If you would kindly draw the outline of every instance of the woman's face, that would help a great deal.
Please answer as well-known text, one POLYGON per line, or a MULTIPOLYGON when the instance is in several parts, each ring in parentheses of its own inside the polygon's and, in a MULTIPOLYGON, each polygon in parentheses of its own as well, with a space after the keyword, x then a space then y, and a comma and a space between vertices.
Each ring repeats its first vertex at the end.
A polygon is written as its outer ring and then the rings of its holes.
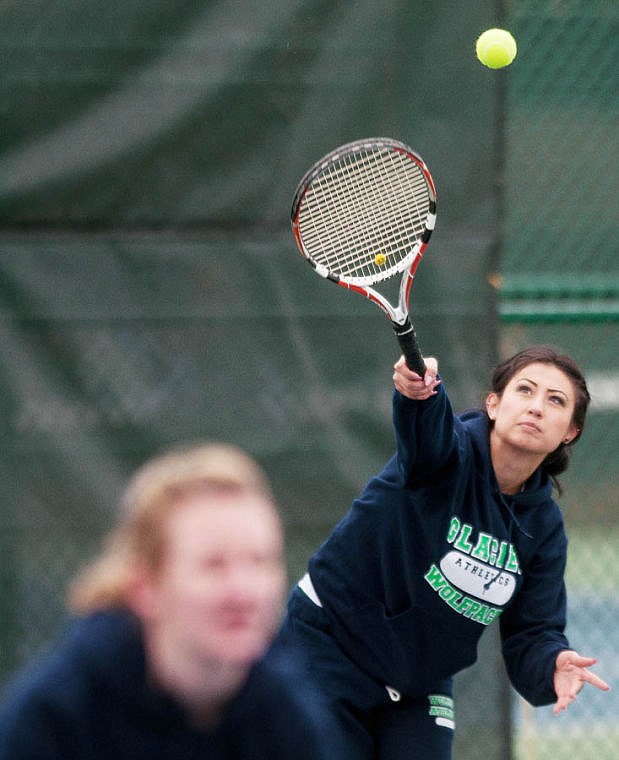
POLYGON ((520 369, 508 383, 500 397, 492 392, 487 397, 486 406, 489 417, 494 423, 492 434, 496 441, 526 452, 544 457, 563 443, 568 443, 579 433, 572 420, 575 404, 575 390, 571 380, 564 372, 553 365, 544 363, 532 363, 520 369))
POLYGON ((159 569, 142 580, 148 605, 145 609, 145 622, 170 651, 175 652, 180 661, 207 664, 248 665, 261 655, 270 642, 280 622, 286 583, 282 530, 279 519, 272 505, 262 495, 243 494, 195 495, 180 502, 172 514, 166 527, 164 556, 159 569))

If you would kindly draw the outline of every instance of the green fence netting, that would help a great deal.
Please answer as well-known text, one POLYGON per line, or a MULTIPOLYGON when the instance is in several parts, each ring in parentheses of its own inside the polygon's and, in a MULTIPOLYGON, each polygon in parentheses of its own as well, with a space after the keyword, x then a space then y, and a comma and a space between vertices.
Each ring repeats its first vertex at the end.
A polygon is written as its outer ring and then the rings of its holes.
MULTIPOLYGON (((568 568, 569 634, 575 648, 599 658, 598 671, 615 686, 619 673, 616 666, 619 572, 618 552, 619 476, 619 210, 616 193, 619 186, 619 4, 602 0, 554 2, 507 1, 507 19, 520 44, 517 62, 508 73, 504 119, 504 162, 505 200, 499 284, 502 353, 529 342, 555 343, 576 357, 587 374, 592 400, 585 432, 564 479, 565 493, 561 500, 570 537, 568 568)), ((565 718, 554 718, 547 707, 536 711, 517 702, 514 754, 518 760, 545 760, 562 756, 608 760, 617 754, 617 695, 586 691, 565 718)))

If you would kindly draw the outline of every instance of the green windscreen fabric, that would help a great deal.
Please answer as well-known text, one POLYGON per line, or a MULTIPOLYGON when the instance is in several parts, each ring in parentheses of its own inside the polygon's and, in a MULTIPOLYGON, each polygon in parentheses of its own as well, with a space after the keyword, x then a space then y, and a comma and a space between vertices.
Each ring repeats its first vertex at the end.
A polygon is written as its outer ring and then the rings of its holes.
POLYGON ((78 4, 61 2, 12 4, 2 7, 0 35, 4 61, 0 89, 4 125, 0 139, 0 221, 5 224, 114 226, 211 225, 225 226, 282 225, 294 185, 309 164, 343 141, 380 133, 411 143, 431 165, 446 201, 457 198, 450 210, 453 219, 488 221, 488 206, 466 191, 471 180, 492 172, 493 85, 471 55, 471 42, 490 10, 490 2, 456 19, 449 4, 353 2, 319 2, 276 0, 267 4, 245 0, 191 3, 131 0, 101 4, 86 0, 78 4))
MULTIPOLYGON (((162 448, 188 439, 221 439, 240 444, 258 458, 270 475, 285 518, 291 584, 367 480, 392 453, 391 369, 399 351, 388 321, 372 304, 316 277, 295 249, 288 220, 296 183, 313 161, 342 143, 370 135, 391 137, 409 143, 428 163, 438 191, 438 223, 413 284, 411 306, 423 352, 436 356, 456 409, 479 404, 496 349, 495 293, 486 280, 498 252, 500 195, 497 177, 502 79, 480 65, 473 54, 476 34, 496 22, 495 2, 456 7, 448 2, 281 0, 70 2, 0 4, 0 45, 4 67, 0 79, 0 386, 0 509, 0 676, 3 680, 40 648, 63 623, 65 584, 94 551, 113 518, 116 502, 131 469, 162 448)), ((480 665, 457 681, 458 757, 507 757, 508 709, 496 642, 489 635, 480 665), (495 707, 480 716, 480 700, 495 707)))

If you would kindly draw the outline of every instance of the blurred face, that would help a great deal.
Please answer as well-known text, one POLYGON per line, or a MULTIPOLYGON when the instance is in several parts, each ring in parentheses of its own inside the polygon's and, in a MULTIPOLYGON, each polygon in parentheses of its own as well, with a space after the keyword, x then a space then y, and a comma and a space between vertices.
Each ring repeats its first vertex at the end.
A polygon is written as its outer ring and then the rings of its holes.
POLYGON ((169 653, 183 661, 203 665, 249 665, 264 652, 279 624, 286 583, 282 533, 279 519, 272 505, 260 495, 221 493, 194 495, 181 502, 172 513, 167 526, 163 561, 156 573, 143 580, 142 609, 146 624, 169 653))
POLYGON ((491 436, 495 443, 505 444, 543 458, 558 447, 562 442, 567 443, 575 437, 578 431, 572 421, 575 403, 575 390, 569 377, 553 365, 542 363, 533 363, 519 370, 509 382, 500 397, 494 393, 489 394, 486 403, 488 414, 494 425, 491 436))

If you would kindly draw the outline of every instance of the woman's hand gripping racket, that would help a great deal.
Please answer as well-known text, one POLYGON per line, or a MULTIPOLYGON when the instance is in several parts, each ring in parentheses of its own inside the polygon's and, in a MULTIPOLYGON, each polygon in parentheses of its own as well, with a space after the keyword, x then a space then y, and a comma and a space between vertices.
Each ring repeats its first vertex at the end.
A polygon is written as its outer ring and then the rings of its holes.
POLYGON ((295 194, 291 213, 293 234, 300 251, 320 276, 364 295, 381 308, 390 319, 408 366, 423 378, 425 366, 408 312, 409 293, 414 275, 435 225, 436 213, 436 193, 432 177, 421 157, 405 144, 388 138, 369 138, 344 145, 331 152, 311 167, 301 180, 295 194), (397 306, 372 287, 402 272, 397 306))

